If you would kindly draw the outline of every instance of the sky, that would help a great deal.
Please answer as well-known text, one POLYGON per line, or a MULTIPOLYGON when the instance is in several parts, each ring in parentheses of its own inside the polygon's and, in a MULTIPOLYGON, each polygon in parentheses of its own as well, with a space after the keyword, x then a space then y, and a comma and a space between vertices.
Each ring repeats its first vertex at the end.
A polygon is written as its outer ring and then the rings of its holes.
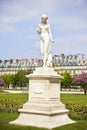
POLYGON ((51 51, 52 55, 61 55, 59 54, 71 55, 69 54, 75 55, 79 53, 84 54, 87 58, 87 0, 0 0, 0 59, 21 59, 25 58, 29 59, 34 58, 41 58, 40 47, 40 37, 37 33, 36 31, 38 26, 41 21, 41 15, 46 14, 48 17, 48 23, 50 24, 51 28, 52 35, 55 43, 51 43, 51 51))

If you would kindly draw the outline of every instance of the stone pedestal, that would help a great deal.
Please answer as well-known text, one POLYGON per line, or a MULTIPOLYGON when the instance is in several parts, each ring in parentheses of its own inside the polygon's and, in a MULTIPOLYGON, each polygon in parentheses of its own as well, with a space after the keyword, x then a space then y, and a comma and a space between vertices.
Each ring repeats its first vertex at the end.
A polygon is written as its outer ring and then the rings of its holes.
POLYGON ((55 72, 53 68, 44 68, 40 67, 42 68, 36 68, 36 70, 31 74, 26 77, 29 77, 29 100, 23 105, 23 109, 19 109, 20 114, 18 118, 14 121, 10 122, 10 124, 20 125, 27 126, 33 126, 42 128, 46 128, 50 129, 63 125, 75 122, 73 121, 67 116, 69 110, 65 109, 65 105, 60 102, 60 84, 62 77, 55 72))

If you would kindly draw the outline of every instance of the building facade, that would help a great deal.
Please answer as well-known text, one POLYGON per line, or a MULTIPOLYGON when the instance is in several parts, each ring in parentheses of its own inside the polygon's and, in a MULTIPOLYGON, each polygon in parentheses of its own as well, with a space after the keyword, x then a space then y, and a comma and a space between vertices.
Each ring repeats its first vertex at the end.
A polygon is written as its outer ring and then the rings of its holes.
MULTIPOLYGON (((53 62, 52 60, 54 67, 54 69, 58 71, 59 74, 60 72, 60 74, 66 71, 70 73, 72 75, 77 75, 83 72, 87 72, 87 59, 83 54, 71 55, 66 56, 63 54, 59 55, 54 55, 53 58, 53 62)), ((32 58, 34 59, 17 59, 3 60, 5 61, 0 60, 0 75, 7 74, 13 74, 17 73, 18 70, 22 70, 29 71, 31 69, 33 69, 34 71, 35 67, 41 67, 42 65, 42 60, 40 59, 34 58, 36 59, 32 58)))

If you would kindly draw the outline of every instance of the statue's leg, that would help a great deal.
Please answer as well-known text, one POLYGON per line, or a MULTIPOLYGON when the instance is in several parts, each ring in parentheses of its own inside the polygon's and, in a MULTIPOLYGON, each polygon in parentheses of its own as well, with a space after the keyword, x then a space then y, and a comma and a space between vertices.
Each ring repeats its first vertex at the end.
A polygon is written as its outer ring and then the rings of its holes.
POLYGON ((41 50, 41 54, 43 62, 44 65, 44 44, 42 40, 41 41, 40 46, 41 50))
POLYGON ((49 51, 49 43, 46 39, 44 46, 45 44, 44 49, 44 66, 47 66, 48 57, 50 49, 49 51))

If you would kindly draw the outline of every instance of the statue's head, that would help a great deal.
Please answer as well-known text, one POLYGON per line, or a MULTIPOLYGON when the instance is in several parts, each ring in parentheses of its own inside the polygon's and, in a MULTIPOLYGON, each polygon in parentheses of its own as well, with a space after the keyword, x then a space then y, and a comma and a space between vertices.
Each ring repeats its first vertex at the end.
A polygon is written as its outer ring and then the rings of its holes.
POLYGON ((43 14, 41 17, 41 21, 43 24, 47 23, 47 19, 48 19, 47 15, 43 14))
POLYGON ((41 17, 41 19, 46 19, 47 20, 48 19, 47 15, 43 14, 41 17))

